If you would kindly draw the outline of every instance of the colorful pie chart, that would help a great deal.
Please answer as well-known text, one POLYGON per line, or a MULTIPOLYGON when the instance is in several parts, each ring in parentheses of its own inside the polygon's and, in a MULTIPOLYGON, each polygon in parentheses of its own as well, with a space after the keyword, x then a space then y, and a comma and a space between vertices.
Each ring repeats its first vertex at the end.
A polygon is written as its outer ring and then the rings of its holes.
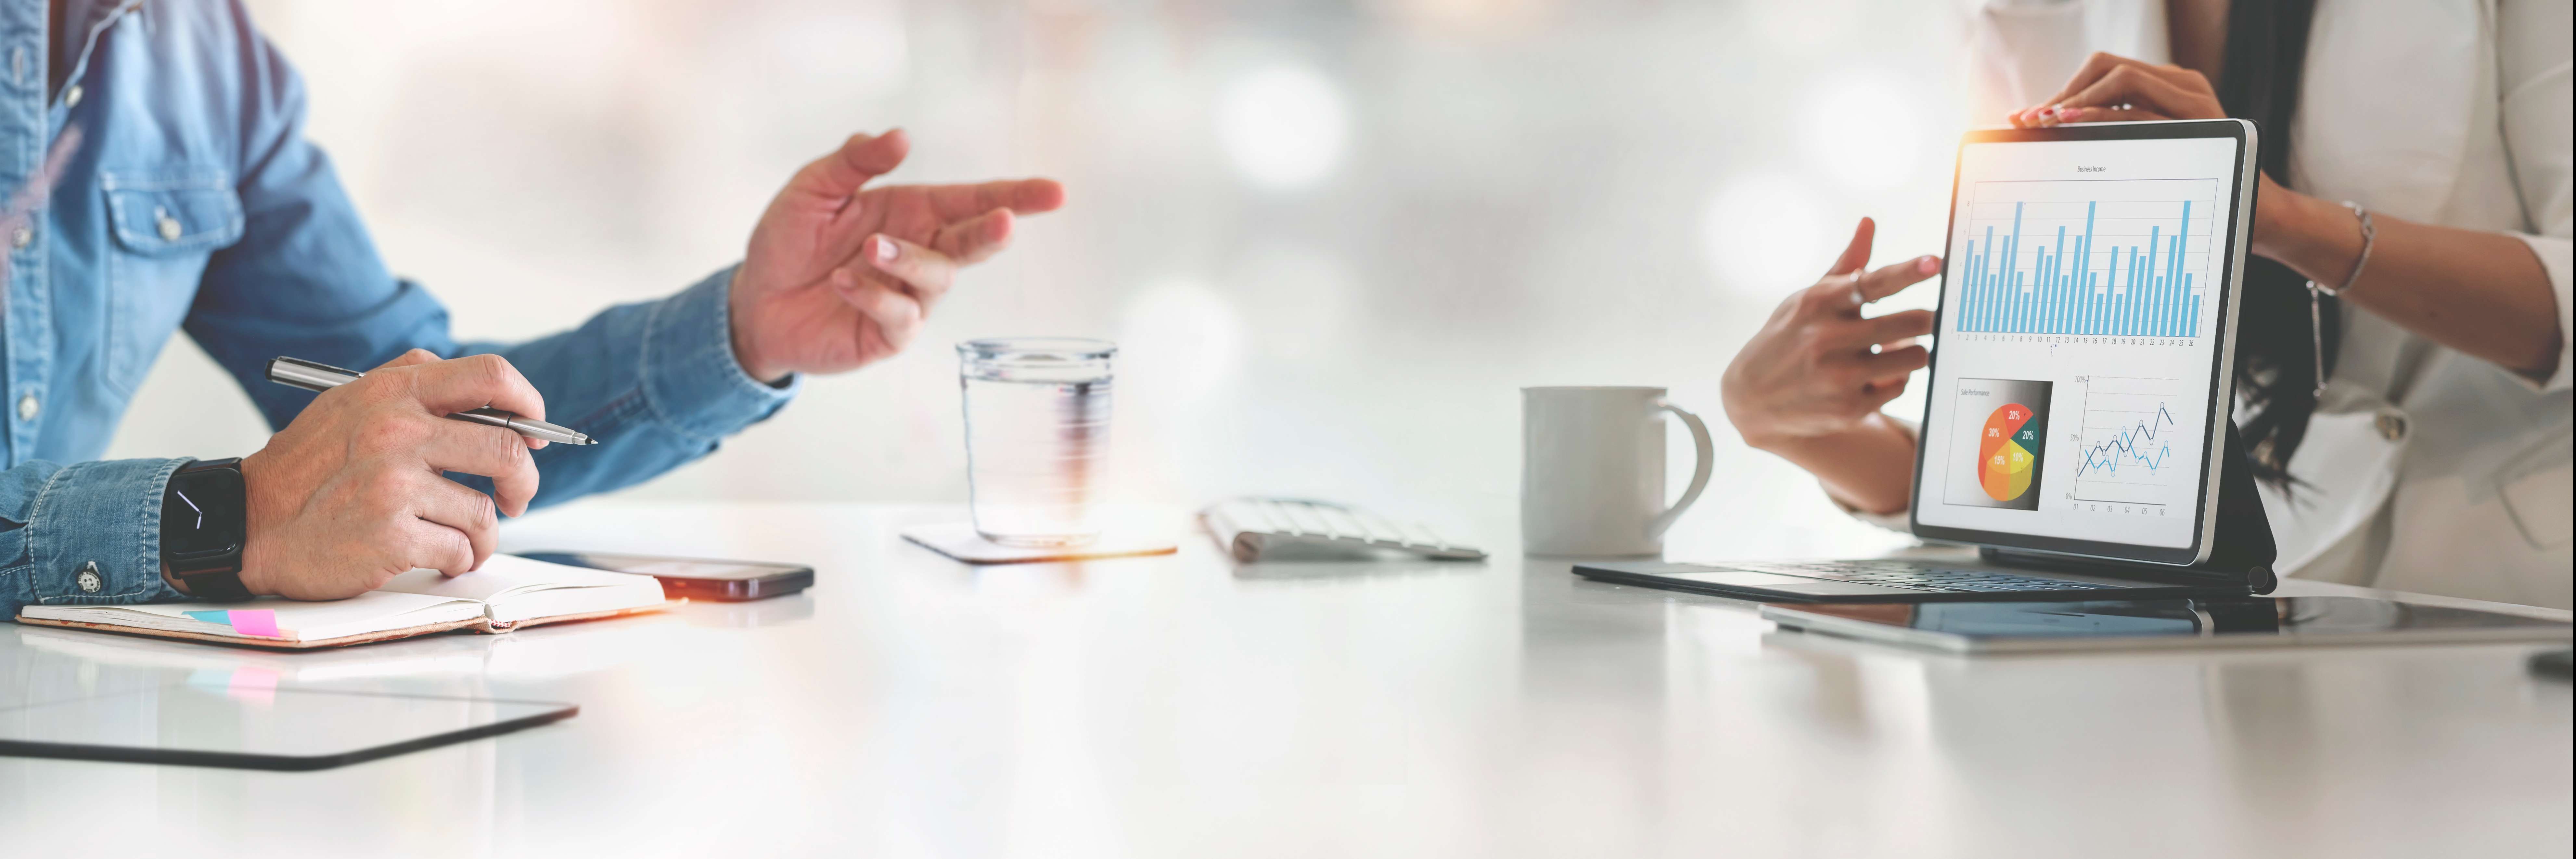
POLYGON ((2031 488, 2036 460, 2033 450, 2038 446, 2037 429, 2026 426, 2034 416, 2031 408, 2018 403, 2009 403, 1993 411, 1985 422, 1979 445, 1981 467, 1980 482, 1985 494, 1998 501, 2011 501, 2021 498, 2031 488))

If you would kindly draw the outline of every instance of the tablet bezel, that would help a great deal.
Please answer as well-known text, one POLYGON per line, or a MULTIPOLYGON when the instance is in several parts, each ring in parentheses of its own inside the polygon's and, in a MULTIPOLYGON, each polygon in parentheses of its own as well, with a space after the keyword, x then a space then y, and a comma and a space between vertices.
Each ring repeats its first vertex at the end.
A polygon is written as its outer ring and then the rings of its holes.
MULTIPOLYGON (((2236 336, 2244 262, 2254 211, 2259 137, 2252 121, 2223 119, 2087 124, 2027 129, 1983 129, 1963 134, 1954 158, 1953 183, 1943 245, 1945 258, 1936 298, 1934 330, 1940 332, 1948 311, 1948 280, 1957 261, 1946 258, 1956 239, 1961 173, 1966 146, 1989 143, 2226 138, 2237 142, 2237 160, 2230 193, 2235 197, 2218 279, 2216 336, 2221 337, 2211 369, 2210 402, 2204 412, 2201 481, 2191 543, 2182 547, 2151 546, 1924 524, 1920 519, 1923 479, 1929 458, 1921 428, 1917 432, 1917 459, 1909 492, 1909 525, 1917 537, 2184 568, 2207 561, 2213 549, 2226 422, 2232 410, 2236 336)), ((1938 394, 1940 346, 1937 336, 1927 363, 1926 393, 1920 427, 1928 426, 1938 394)))

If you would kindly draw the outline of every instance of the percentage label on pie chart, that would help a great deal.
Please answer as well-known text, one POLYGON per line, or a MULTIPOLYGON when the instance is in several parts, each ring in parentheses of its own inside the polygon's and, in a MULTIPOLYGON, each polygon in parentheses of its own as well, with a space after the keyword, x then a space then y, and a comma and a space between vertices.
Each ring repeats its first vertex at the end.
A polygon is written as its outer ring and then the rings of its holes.
POLYGON ((2019 403, 2009 403, 1994 410, 1985 421, 1979 442, 1980 484, 1987 496, 1999 502, 2017 501, 2030 491, 2036 475, 2042 427, 2034 421, 2034 410, 2019 403))

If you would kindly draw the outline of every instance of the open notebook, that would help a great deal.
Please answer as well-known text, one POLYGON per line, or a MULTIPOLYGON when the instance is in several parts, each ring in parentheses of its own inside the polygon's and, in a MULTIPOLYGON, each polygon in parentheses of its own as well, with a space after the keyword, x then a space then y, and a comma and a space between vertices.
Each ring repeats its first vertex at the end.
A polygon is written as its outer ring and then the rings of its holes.
POLYGON ((304 602, 269 597, 234 603, 176 603, 133 605, 25 606, 17 618, 25 623, 282 648, 329 647, 395 639, 461 628, 495 634, 538 624, 612 616, 661 609, 665 600, 659 581, 653 577, 559 565, 507 555, 493 555, 481 569, 452 579, 424 568, 399 575, 377 590, 339 601, 304 602))

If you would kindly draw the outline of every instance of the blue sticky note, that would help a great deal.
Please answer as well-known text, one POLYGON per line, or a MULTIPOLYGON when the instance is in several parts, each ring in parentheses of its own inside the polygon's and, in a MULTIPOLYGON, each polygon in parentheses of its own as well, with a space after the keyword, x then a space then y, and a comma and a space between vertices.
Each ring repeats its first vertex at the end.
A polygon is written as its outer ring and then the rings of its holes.
POLYGON ((193 620, 230 626, 229 612, 224 610, 198 611, 183 611, 183 613, 193 620))

